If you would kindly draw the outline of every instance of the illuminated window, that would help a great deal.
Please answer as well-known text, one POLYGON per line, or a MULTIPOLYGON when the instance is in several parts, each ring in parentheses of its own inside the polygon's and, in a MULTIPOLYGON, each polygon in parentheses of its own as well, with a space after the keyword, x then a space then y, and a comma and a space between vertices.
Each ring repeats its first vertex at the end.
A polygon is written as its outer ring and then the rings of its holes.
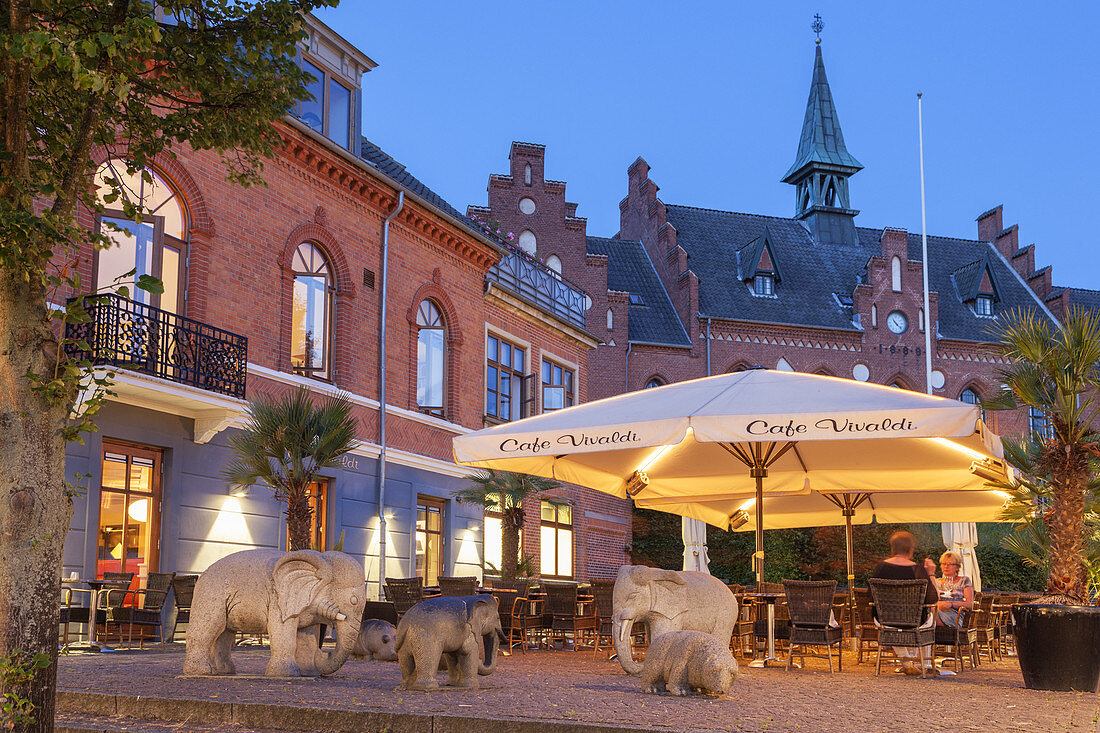
POLYGON ((531 380, 525 375, 526 363, 526 350, 501 338, 491 335, 487 338, 486 372, 486 414, 497 419, 508 421, 529 416, 534 413, 534 395, 531 389, 531 380))
POLYGON ((574 372, 551 361, 542 361, 542 411, 547 412, 575 405, 574 378, 574 372))
MULTIPOLYGON (((310 484, 307 489, 309 500, 309 506, 311 510, 310 545, 312 549, 323 552, 328 550, 326 529, 327 523, 327 495, 328 483, 327 478, 310 484)), ((287 550, 290 550, 290 539, 288 535, 287 540, 287 550)))
POLYGON ((329 345, 331 338, 332 290, 329 267, 323 254, 313 243, 305 242, 297 247, 292 264, 294 275, 292 317, 291 364, 295 372, 326 379, 329 372, 329 345))
POLYGON ((128 284, 130 299, 174 313, 181 313, 188 224, 186 210, 179 195, 161 175, 152 169, 139 169, 129 173, 124 162, 113 158, 99 166, 94 178, 98 198, 106 208, 97 221, 98 229, 113 243, 109 248, 97 250, 94 255, 94 281, 97 288, 109 287, 116 282, 128 284), (164 293, 154 294, 134 288, 133 284, 141 274, 159 278, 164 286, 164 293), (124 202, 141 208, 142 214, 140 223, 121 210, 124 202), (103 199, 118 188, 120 197, 108 204, 103 199), (122 278, 129 271, 135 271, 133 276, 122 278))
POLYGON ((437 585, 439 575, 443 574, 443 524, 444 500, 418 495, 417 508, 416 540, 416 576, 424 579, 424 585, 431 586, 437 585))
POLYGON ((431 300, 424 300, 419 305, 416 319, 417 329, 417 379, 416 394, 417 404, 421 411, 441 417, 444 415, 444 388, 445 370, 444 323, 438 307, 431 300))
MULTIPOLYGON (((483 549, 485 569, 491 573, 499 573, 502 565, 502 546, 503 542, 502 521, 502 514, 499 509, 493 510, 487 509, 484 513, 484 545, 483 549)), ((519 560, 523 555, 523 531, 520 527, 518 534, 518 542, 519 560)))
POLYGON ((573 535, 572 508, 568 505, 541 501, 540 543, 540 573, 542 577, 559 577, 568 578, 573 576, 573 535))
POLYGON ((102 579, 104 572, 130 572, 141 578, 147 577, 149 571, 157 572, 159 531, 161 451, 104 441, 103 446, 95 576, 102 579))

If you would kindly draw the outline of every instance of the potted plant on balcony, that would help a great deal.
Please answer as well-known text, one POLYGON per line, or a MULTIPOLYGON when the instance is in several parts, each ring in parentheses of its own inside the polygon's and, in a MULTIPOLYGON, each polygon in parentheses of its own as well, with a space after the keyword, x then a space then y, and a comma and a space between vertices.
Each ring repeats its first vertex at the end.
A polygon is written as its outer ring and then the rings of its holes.
POLYGON ((1050 560, 1046 595, 1035 602, 1013 606, 1019 659, 1026 687, 1038 689, 1096 691, 1100 673, 1100 607, 1091 604, 1096 588, 1090 581, 1087 547, 1090 534, 1095 534, 1095 522, 1086 516, 1095 483, 1095 458, 1100 455, 1100 435, 1093 425, 1100 415, 1100 316, 1076 308, 1059 325, 1031 311, 1009 313, 994 327, 1001 352, 1010 362, 998 371, 1006 389, 986 406, 998 409, 1028 408, 1034 449, 1008 449, 1009 457, 1028 473, 1017 490, 1017 503, 1034 499, 1030 522, 1024 528, 1040 541, 1027 543, 1040 561, 1050 560))

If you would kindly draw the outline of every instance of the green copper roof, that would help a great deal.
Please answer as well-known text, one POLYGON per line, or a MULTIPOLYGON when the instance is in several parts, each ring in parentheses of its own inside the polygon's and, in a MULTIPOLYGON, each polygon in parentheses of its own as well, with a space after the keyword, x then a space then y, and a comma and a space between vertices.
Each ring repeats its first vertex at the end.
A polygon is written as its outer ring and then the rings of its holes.
POLYGON ((822 164, 846 168, 849 174, 862 169, 862 165, 847 151, 826 75, 821 48, 817 45, 814 70, 801 137, 795 162, 784 176, 783 182, 792 183, 800 171, 809 165, 822 164))

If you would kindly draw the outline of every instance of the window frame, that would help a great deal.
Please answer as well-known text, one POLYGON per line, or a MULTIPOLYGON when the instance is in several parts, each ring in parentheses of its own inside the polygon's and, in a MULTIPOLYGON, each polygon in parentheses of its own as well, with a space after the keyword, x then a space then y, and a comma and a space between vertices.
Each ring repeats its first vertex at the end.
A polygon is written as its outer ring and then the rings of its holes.
POLYGON ((577 371, 575 367, 571 367, 561 362, 544 355, 541 359, 539 374, 540 386, 539 393, 541 398, 540 413, 543 414, 572 406, 576 404, 577 371), (547 403, 546 396, 548 388, 553 389, 560 388, 562 392, 562 407, 546 408, 547 403), (553 382, 555 366, 561 373, 561 384, 553 382), (570 375, 569 384, 566 384, 566 374, 570 375), (546 381, 548 366, 550 381, 546 381))
POLYGON ((1028 408, 1028 426, 1029 434, 1033 435, 1037 434, 1044 439, 1049 440, 1053 438, 1053 425, 1048 416, 1030 405, 1028 408))
POLYGON ((529 344, 522 344, 509 337, 493 332, 486 332, 484 411, 486 419, 502 422, 509 422, 535 415, 535 397, 531 389, 533 375, 527 371, 530 367, 531 348, 529 344), (509 399, 510 410, 508 418, 501 416, 502 397, 503 392, 500 388, 503 383, 502 377, 505 372, 510 376, 510 392, 509 399), (511 357, 507 366, 500 361, 501 345, 508 345, 511 357), (515 354, 517 350, 523 353, 523 365, 518 371, 515 366, 515 354), (496 342, 497 356, 495 360, 491 359, 490 340, 496 342), (492 390, 489 384, 491 370, 496 370, 496 378, 492 390), (490 401, 493 401, 493 411, 490 411, 490 401), (495 394, 495 400, 490 399, 495 394))
POLYGON ((775 279, 774 272, 770 271, 759 271, 753 276, 752 291, 753 295, 761 297, 771 297, 775 296, 775 279))
POLYGON ((424 579, 424 585, 438 585, 438 579, 440 575, 446 575, 445 568, 446 556, 446 500, 441 498, 428 495, 417 494, 417 498, 414 522, 415 528, 413 542, 413 562, 415 575, 424 579), (428 535, 438 535, 438 553, 435 570, 435 583, 428 583, 428 564, 429 560, 428 551, 429 544, 428 535), (439 520, 439 531, 429 529, 428 517, 432 508, 436 510, 439 520), (417 542, 423 533, 424 553, 419 552, 417 548, 417 542), (425 513, 424 520, 424 528, 420 527, 420 513, 423 508, 425 513), (419 567, 418 562, 422 553, 424 558, 424 568, 419 567))
POLYGON ((291 289, 291 317, 290 352, 289 357, 293 373, 325 381, 332 381, 332 358, 334 326, 336 317, 336 289, 331 257, 317 241, 305 240, 297 245, 292 256, 290 268, 292 276, 291 289), (296 267, 299 252, 304 245, 310 245, 320 256, 323 264, 325 284, 323 289, 324 301, 322 308, 324 319, 323 348, 321 366, 315 367, 296 366, 294 362, 295 334, 294 309, 294 289, 300 276, 314 278, 318 276, 318 271, 310 272, 300 271, 296 267))
MULTIPOLYGON (((310 484, 307 488, 309 505, 311 509, 311 524, 310 528, 311 548, 323 552, 328 551, 328 516, 329 478, 321 477, 310 484)), ((290 540, 288 531, 286 541, 286 549, 290 552, 290 540)))
POLYGON ((974 303, 974 313, 980 317, 986 317, 990 318, 994 316, 994 296, 987 294, 980 294, 976 296, 974 303))
POLYGON ((416 351, 413 390, 413 400, 419 412, 443 419, 447 416, 448 395, 447 391, 448 379, 448 332, 447 323, 443 309, 438 302, 430 297, 426 297, 417 302, 414 323, 416 331, 415 336, 415 347, 416 351), (441 336, 440 341, 440 358, 439 405, 425 405, 420 403, 420 386, 421 363, 419 355, 421 332, 427 330, 439 331, 441 336), (425 302, 434 309, 439 325, 421 324, 421 315, 425 302))
POLYGON ((567 502, 554 502, 541 499, 540 504, 539 523, 540 531, 539 540, 540 576, 544 578, 563 579, 571 579, 575 576, 576 566, 576 525, 573 517, 576 508, 567 502), (548 572, 543 564, 542 551, 542 538, 544 529, 552 529, 554 538, 554 572, 548 572), (569 552, 570 564, 570 574, 557 574, 560 551, 559 542, 561 530, 568 530, 570 542, 569 552), (554 508, 554 520, 547 520, 543 518, 543 512, 546 505, 554 508), (569 512, 569 522, 560 521, 560 516, 562 508, 567 508, 569 512))
POLYGON ((326 61, 303 49, 299 49, 298 60, 299 68, 312 75, 311 71, 304 69, 303 62, 307 62, 321 73, 322 99, 318 100, 321 108, 322 129, 318 130, 303 119, 301 115, 301 103, 296 103, 291 115, 308 128, 317 132, 346 150, 354 152, 354 139, 356 134, 355 111, 356 88, 344 81, 339 73, 326 61), (330 88, 333 83, 338 84, 349 93, 347 125, 348 135, 347 141, 341 142, 331 136, 331 95, 330 88))
MULTIPOLYGON (((147 521, 149 536, 149 549, 145 564, 147 572, 158 572, 160 548, 163 459, 164 452, 158 448, 104 438, 100 452, 99 494, 96 506, 96 541, 94 577, 101 578, 100 563, 100 536, 102 532, 102 510, 104 493, 121 495, 126 508, 123 512, 123 523, 119 531, 122 536, 122 556, 119 560, 119 572, 126 572, 125 538, 129 528, 131 495, 149 500, 149 513, 147 521), (124 489, 103 487, 103 467, 108 453, 126 456, 126 485, 124 489), (134 457, 151 460, 151 491, 131 490, 131 465, 134 457)), ((135 570, 135 576, 140 576, 140 570, 135 570)))

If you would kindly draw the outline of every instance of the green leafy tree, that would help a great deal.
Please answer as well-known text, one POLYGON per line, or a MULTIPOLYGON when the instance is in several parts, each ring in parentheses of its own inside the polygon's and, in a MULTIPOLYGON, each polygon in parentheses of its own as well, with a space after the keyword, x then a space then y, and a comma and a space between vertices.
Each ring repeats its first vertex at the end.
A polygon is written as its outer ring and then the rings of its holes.
POLYGON ((331 395, 317 405, 306 388, 300 388, 280 396, 260 392, 249 401, 247 425, 229 439, 235 455, 222 473, 231 484, 247 487, 261 482, 270 488, 278 499, 285 503, 290 550, 311 549, 312 510, 309 490, 323 469, 337 467, 341 456, 350 452, 355 445, 357 421, 352 414, 352 404, 344 394, 331 395))
POLYGON ((1034 509, 1041 513, 1041 522, 1024 525, 1045 535, 1049 550, 1042 551, 1049 560, 1048 594, 1079 603, 1087 601, 1086 540, 1089 532, 1086 520, 1090 488, 1095 476, 1093 465, 1100 437, 1092 426, 1100 411, 1096 393, 1100 385, 1100 317, 1083 309, 1073 309, 1059 326, 1029 310, 1009 313, 994 327, 1001 351, 1011 362, 998 373, 1007 389, 985 405, 997 409, 1012 409, 1025 406, 1042 415, 1048 427, 1031 435, 1036 447, 1027 459, 1035 465, 1028 483, 1021 484, 1019 499, 1026 500, 1026 493, 1034 494, 1034 509))
POLYGON ((78 225, 77 213, 101 211, 104 203, 123 207, 126 216, 138 219, 147 214, 125 200, 115 179, 99 195, 90 184, 94 158, 107 154, 123 160, 133 173, 180 148, 220 152, 229 178, 248 185, 261 180, 261 163, 281 144, 273 123, 306 96, 307 75, 295 64, 296 44, 304 39, 301 13, 335 0, 162 0, 160 16, 152 3, 139 0, 0 0, 0 447, 0 659, 18 650, 30 655, 47 654, 51 664, 36 668, 19 693, 33 705, 35 721, 18 721, 14 729, 47 731, 53 728, 57 643, 56 620, 63 546, 73 507, 65 475, 65 443, 92 427, 90 420, 110 380, 67 355, 63 324, 87 319, 81 299, 57 310, 47 305, 87 291, 78 274, 78 249, 110 246, 106 236, 93 234, 78 225), (94 388, 84 419, 72 419, 72 406, 87 386, 94 388))
POLYGON ((509 582, 515 579, 519 560, 519 537, 525 518, 523 503, 525 499, 540 497, 545 493, 561 487, 559 483, 551 479, 519 473, 488 469, 484 474, 470 474, 464 477, 471 485, 452 493, 459 502, 481 505, 485 510, 501 513, 502 522, 501 580, 509 582))

